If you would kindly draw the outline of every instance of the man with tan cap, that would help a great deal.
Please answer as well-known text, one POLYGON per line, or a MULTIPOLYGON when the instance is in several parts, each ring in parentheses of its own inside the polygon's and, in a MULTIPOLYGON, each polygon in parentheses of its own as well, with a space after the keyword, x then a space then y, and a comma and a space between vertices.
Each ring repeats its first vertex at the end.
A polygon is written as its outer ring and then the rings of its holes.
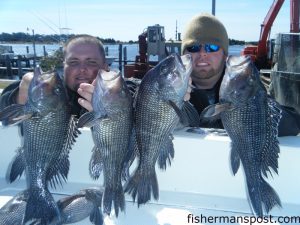
MULTIPOLYGON (((192 83, 195 88, 192 92, 186 94, 185 100, 190 100, 197 110, 199 114, 209 105, 219 102, 219 90, 225 71, 226 59, 228 55, 229 40, 226 29, 222 23, 213 15, 206 13, 201 14, 193 17, 187 25, 183 36, 182 47, 182 53, 184 54, 188 53, 192 55, 193 65, 193 70, 191 75, 192 79, 192 83)), ((287 107, 281 106, 282 112, 282 117, 279 124, 279 136, 286 136, 297 135, 300 131, 300 115, 292 109, 287 107)), ((202 122, 199 127, 224 128, 220 119, 213 122, 202 122)))
MULTIPOLYGON (((182 54, 190 53, 192 55, 193 63, 193 71, 191 75, 193 84, 196 88, 191 92, 190 101, 195 107, 200 114, 204 108, 211 104, 217 103, 219 100, 219 90, 225 69, 225 63, 228 53, 229 40, 228 37, 227 32, 223 24, 214 16, 207 13, 203 13, 192 18, 190 22, 187 25, 183 36, 182 47, 182 54)), ((202 127, 210 127, 221 128, 223 127, 221 121, 216 121, 215 123, 201 124, 202 127)))

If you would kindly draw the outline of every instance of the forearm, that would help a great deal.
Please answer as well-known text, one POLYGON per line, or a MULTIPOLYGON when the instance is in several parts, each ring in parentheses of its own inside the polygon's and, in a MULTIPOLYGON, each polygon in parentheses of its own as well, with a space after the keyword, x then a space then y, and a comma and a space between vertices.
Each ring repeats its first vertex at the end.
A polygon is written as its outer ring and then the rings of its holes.
POLYGON ((19 84, 20 83, 19 81, 11 84, 3 90, 3 91, 0 97, 0 110, 1 110, 10 105, 18 103, 16 101, 16 99, 18 94, 19 84))
POLYGON ((299 134, 300 132, 300 116, 293 108, 281 106, 282 112, 282 117, 279 123, 278 132, 278 136, 295 136, 299 134))

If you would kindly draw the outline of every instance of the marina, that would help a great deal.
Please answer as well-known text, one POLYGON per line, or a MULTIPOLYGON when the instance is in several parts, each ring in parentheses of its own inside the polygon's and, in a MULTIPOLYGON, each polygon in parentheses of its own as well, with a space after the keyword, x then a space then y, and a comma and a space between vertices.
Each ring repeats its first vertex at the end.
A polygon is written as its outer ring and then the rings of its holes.
MULTIPOLYGON (((36 51, 36 55, 31 53, 32 49, 29 45, 23 44, 0 44, 1 48, 0 49, 0 79, 14 79, 18 80, 27 72, 32 72, 35 64, 39 64, 41 60, 47 57, 50 57, 57 51, 61 48, 61 45, 55 44, 41 45, 37 45, 36 51)), ((136 45, 124 45, 121 44, 117 45, 109 45, 105 46, 107 64, 111 65, 114 63, 113 67, 117 67, 122 71, 122 65, 133 62, 134 58, 131 53, 128 57, 127 52, 127 48, 130 47, 130 53, 136 49, 136 45), (109 55, 112 53, 114 55, 109 55)))
MULTIPOLYGON (((33 71, 34 60, 33 53, 33 49, 32 44, 13 44, 9 43, 5 44, 1 43, 0 46, 4 46, 12 52, 8 54, 8 52, 0 54, 0 79, 19 79, 27 72, 33 71)), ((139 47, 138 44, 105 44, 106 58, 108 63, 112 68, 116 68, 120 70, 124 73, 124 66, 135 62, 137 56, 139 51, 139 47)), ((50 44, 44 45, 39 43, 36 47, 36 61, 38 62, 44 57, 53 55, 61 46, 57 44, 50 44)), ((232 55, 239 55, 244 46, 238 45, 233 45, 229 47, 229 53, 232 55)), ((180 45, 171 43, 166 45, 170 52, 180 52, 180 45)), ((155 61, 159 59, 154 56, 150 56, 150 60, 155 61)))

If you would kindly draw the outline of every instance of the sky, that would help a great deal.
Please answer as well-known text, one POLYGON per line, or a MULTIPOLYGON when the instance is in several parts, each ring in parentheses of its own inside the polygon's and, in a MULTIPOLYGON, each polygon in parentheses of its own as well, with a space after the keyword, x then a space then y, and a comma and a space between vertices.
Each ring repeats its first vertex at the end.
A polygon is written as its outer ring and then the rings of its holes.
MULTIPOLYGON (((147 27, 157 24, 164 26, 166 39, 175 39, 176 24, 177 22, 177 32, 184 33, 184 27, 193 16, 203 12, 212 12, 212 0, 206 0, 109 0, 47 0, 43 1, 39 0, 0 0, 0 32, 10 33, 17 32, 32 33, 33 29, 35 33, 42 34, 88 34, 104 38, 111 38, 122 41, 138 40, 138 35, 142 33, 147 27)), ((260 33, 261 25, 265 18, 273 0, 216 0, 216 15, 218 19, 222 21, 226 28, 230 39, 249 41, 258 41, 260 33)), ((290 1, 286 0, 283 5, 273 25, 271 33, 273 39, 278 32, 289 32, 290 26, 290 1)))

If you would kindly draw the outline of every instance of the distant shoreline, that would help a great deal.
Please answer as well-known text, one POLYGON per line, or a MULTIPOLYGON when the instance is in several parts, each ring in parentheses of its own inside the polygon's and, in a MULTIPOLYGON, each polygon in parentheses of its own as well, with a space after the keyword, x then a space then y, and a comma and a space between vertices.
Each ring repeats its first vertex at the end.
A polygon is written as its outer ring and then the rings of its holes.
MULTIPOLYGON (((0 42, 0 45, 19 44, 22 45, 31 45, 34 43, 30 42, 0 42)), ((34 44, 40 45, 44 45, 42 44, 49 45, 60 45, 60 43, 58 42, 51 42, 47 43, 43 42, 37 42, 34 44)), ((239 46, 252 45, 256 45, 258 44, 254 44, 251 42, 252 43, 245 42, 244 44, 240 44, 232 43, 231 45, 231 43, 228 45, 233 46, 239 46)), ((131 43, 127 42, 117 43, 105 43, 105 42, 102 44, 106 45, 110 45, 127 44, 139 44, 137 43, 131 43)))
MULTIPOLYGON (((17 33, 10 34, 6 33, 0 33, 0 44, 5 44, 9 43, 14 44, 32 44, 33 36, 26 33, 19 32, 17 33)), ((34 35, 35 43, 38 44, 60 44, 69 39, 75 36, 75 34, 63 35, 44 35, 36 34, 34 35)), ((138 40, 133 41, 133 40, 128 41, 124 41, 116 40, 112 38, 103 38, 95 37, 98 38, 104 44, 108 45, 121 44, 138 44, 138 40)), ((229 37, 229 45, 256 45, 259 43, 256 41, 249 41, 230 39, 229 37)), ((170 39, 166 41, 173 41, 170 39)))
MULTIPOLYGON (((14 41, 2 42, 0 40, 0 45, 7 44, 22 44, 26 45, 26 44, 30 45, 34 44, 31 42, 21 42, 23 41, 13 42, 14 41)), ((44 45, 42 44, 49 45, 58 45, 62 43, 58 42, 35 42, 35 44, 44 45)), ((104 44, 121 44, 121 43, 113 43, 101 42, 104 44)), ((127 42, 122 42, 123 45, 124 44, 130 44, 127 42)), ((135 44, 134 42, 133 44, 135 44)))
MULTIPOLYGON (((23 41, 17 42, 9 42, 11 41, 7 42, 1 42, 0 40, 0 45, 3 44, 20 44, 27 45, 25 44, 32 45, 32 42, 21 42, 23 41)), ((59 42, 35 42, 35 44, 45 44, 49 45, 54 44, 59 44, 59 42)))

